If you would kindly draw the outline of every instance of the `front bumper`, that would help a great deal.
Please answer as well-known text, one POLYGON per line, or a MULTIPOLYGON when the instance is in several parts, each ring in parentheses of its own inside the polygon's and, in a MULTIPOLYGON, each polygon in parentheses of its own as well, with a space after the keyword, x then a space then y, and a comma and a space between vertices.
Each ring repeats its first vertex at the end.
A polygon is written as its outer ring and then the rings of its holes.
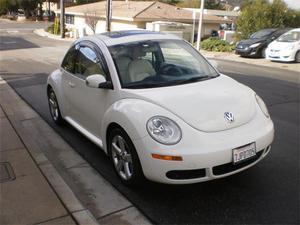
POLYGON ((274 136, 274 127, 271 119, 267 119, 261 112, 256 114, 255 118, 248 123, 233 129, 217 132, 207 133, 199 131, 180 121, 176 121, 183 130, 183 135, 182 139, 178 144, 171 146, 161 145, 156 142, 149 136, 134 141, 142 166, 144 174, 148 179, 162 183, 175 184, 184 184, 201 182, 228 176, 237 173, 254 165, 265 157, 269 153, 274 136), (256 143, 257 157, 233 167, 232 150, 239 147, 254 142, 256 143), (157 154, 177 156, 181 156, 184 161, 168 161, 151 158, 152 153, 157 154), (189 178, 185 178, 188 174, 189 178))
POLYGON ((296 53, 292 51, 283 50, 279 50, 267 49, 266 54, 266 58, 272 61, 290 62, 294 61, 295 59, 295 55, 296 53))
POLYGON ((250 56, 254 57, 258 56, 258 49, 256 48, 251 48, 247 47, 243 49, 236 48, 235 53, 236 54, 243 56, 247 56, 250 57, 250 56))

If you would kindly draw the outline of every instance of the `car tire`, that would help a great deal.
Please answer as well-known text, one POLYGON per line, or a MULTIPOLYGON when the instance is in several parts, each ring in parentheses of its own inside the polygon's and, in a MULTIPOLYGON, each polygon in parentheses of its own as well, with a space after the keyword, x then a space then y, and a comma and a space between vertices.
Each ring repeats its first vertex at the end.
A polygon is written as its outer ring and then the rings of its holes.
POLYGON ((114 128, 109 132, 108 143, 108 152, 116 173, 124 184, 128 186, 134 186, 142 183, 144 176, 142 170, 141 164, 134 146, 131 140, 128 135, 123 129, 119 128, 114 128))
POLYGON ((261 51, 261 56, 262 58, 266 58, 266 48, 263 48, 261 51))
POLYGON ((295 56, 295 62, 300 63, 300 51, 298 51, 295 56))
POLYGON ((48 103, 51 117, 54 122, 59 125, 62 125, 64 121, 61 115, 57 99, 55 93, 51 87, 48 92, 48 103))

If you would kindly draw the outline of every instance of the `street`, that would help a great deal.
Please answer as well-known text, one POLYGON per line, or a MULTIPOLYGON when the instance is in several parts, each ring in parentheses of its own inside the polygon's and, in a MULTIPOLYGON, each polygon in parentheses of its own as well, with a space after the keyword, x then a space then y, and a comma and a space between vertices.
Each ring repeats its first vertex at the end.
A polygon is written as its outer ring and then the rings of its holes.
POLYGON ((69 125, 59 127, 52 122, 49 112, 46 94, 46 80, 49 73, 57 68, 71 42, 53 40, 38 36, 32 33, 33 27, 28 26, 26 30, 17 28, 7 29, 8 25, 1 23, 0 38, 0 74, 19 95, 46 121, 91 165, 149 219, 153 224, 299 224, 299 218, 299 118, 299 92, 300 76, 299 72, 221 60, 216 60, 219 71, 254 89, 266 102, 275 126, 275 139, 270 154, 262 161, 255 166, 241 173, 226 178, 198 184, 177 186, 165 185, 148 182, 141 187, 129 188, 123 185, 115 174, 109 160, 103 152, 91 142, 69 125))

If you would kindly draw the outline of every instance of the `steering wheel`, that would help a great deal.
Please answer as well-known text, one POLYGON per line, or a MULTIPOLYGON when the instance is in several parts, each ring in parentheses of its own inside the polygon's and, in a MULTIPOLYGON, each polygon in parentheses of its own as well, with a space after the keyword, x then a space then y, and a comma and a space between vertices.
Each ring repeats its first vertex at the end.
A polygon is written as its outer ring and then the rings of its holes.
POLYGON ((181 68, 171 64, 165 64, 167 65, 163 65, 160 69, 159 72, 162 74, 174 76, 180 76, 184 73, 182 69, 181 68))

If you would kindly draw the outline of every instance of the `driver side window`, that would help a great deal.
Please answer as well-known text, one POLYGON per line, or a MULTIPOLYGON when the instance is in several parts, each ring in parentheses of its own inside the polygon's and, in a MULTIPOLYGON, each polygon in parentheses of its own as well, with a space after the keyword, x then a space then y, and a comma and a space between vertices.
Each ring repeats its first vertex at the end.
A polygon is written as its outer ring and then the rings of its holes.
POLYGON ((83 46, 79 49, 75 63, 75 67, 74 71, 75 75, 83 79, 91 75, 97 74, 101 74, 102 75, 106 78, 106 76, 102 66, 100 58, 99 58, 94 50, 89 47, 83 46))
POLYGON ((77 54, 77 51, 74 45, 73 47, 71 47, 69 51, 67 53, 64 59, 63 60, 61 67, 68 72, 73 74, 74 72, 74 66, 75 58, 77 54))

